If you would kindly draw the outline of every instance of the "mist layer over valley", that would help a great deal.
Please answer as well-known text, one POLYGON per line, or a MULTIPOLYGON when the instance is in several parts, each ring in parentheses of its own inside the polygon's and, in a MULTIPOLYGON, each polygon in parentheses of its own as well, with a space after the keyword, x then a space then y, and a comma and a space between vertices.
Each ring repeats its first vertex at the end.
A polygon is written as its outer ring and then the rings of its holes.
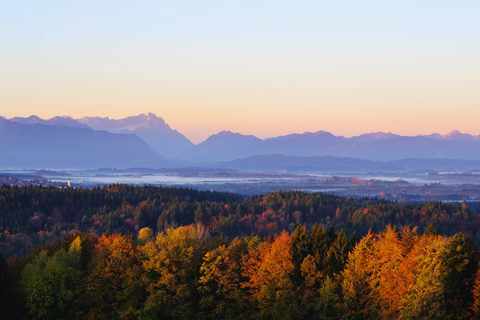
POLYGON ((75 187, 91 187, 114 183, 144 185, 183 186, 192 188, 217 190, 245 194, 259 194, 271 191, 290 189, 329 192, 341 195, 382 197, 390 199, 414 201, 419 200, 474 201, 480 199, 477 187, 480 168, 480 137, 454 131, 445 135, 402 136, 391 133, 368 133, 348 138, 323 131, 299 133, 265 139, 224 130, 195 145, 179 132, 172 129, 161 117, 148 113, 117 120, 98 117, 86 117, 76 119, 66 116, 45 120, 35 116, 6 119, 0 117, 0 146, 2 154, 0 161, 0 173, 5 183, 14 185, 23 184, 34 179, 40 179, 54 185, 64 186, 68 177, 75 187))

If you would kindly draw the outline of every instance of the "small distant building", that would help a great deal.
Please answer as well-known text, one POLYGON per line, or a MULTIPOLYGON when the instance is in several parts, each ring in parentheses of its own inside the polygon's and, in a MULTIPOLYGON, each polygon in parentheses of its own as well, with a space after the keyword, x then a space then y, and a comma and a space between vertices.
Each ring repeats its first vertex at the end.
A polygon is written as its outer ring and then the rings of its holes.
POLYGON ((71 187, 70 178, 69 178, 67 182, 67 186, 70 187, 71 187))

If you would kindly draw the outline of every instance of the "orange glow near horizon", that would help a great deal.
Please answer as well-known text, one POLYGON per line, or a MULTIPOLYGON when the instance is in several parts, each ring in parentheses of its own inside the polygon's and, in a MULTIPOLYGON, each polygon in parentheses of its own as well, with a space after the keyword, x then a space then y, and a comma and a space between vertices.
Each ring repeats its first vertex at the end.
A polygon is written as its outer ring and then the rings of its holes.
MULTIPOLYGON (((199 73, 206 75, 204 79, 188 79, 188 72, 183 76, 172 73, 154 81, 127 73, 120 77, 88 80, 93 74, 88 73, 80 77, 61 79, 46 74, 38 79, 28 79, 11 71, 10 77, 2 83, 4 88, 10 88, 2 96, 0 114, 8 118, 18 116, 27 117, 33 114, 45 119, 64 114, 76 118, 87 116, 99 116, 117 119, 149 112, 154 113, 195 143, 199 143, 212 134, 225 130, 266 138, 293 133, 314 132, 321 130, 348 137, 365 133, 382 131, 408 135, 439 133, 445 134, 453 130, 479 135, 480 129, 477 124, 480 117, 480 90, 473 84, 480 83, 480 63, 470 70, 460 62, 443 65, 442 71, 435 71, 436 62, 429 66, 424 60, 423 73, 418 70, 406 74, 404 69, 390 67, 390 75, 386 76, 381 64, 366 73, 343 70, 343 75, 331 73, 312 77, 311 73, 301 74, 301 70, 279 70, 276 75, 258 73, 255 79, 240 76, 223 79, 211 78, 206 70, 200 69, 199 73), (14 85, 23 83, 22 90, 14 85), (441 73, 448 73, 452 77, 444 77, 441 73), (177 77, 184 80, 169 81, 177 77), (465 77, 460 76, 462 70, 465 77)), ((235 66, 231 66, 232 75, 237 70, 235 66)))
MULTIPOLYGON (((272 114, 263 109, 238 112, 214 110, 210 115, 202 115, 203 111, 189 111, 177 113, 171 110, 153 110, 153 109, 129 111, 116 114, 74 113, 57 112, 47 113, 43 107, 41 112, 34 111, 20 114, 12 112, 1 114, 8 118, 16 116, 27 117, 34 114, 43 119, 47 119, 61 115, 67 115, 77 119, 86 116, 97 116, 119 119, 147 112, 155 113, 158 117, 162 117, 171 128, 183 134, 195 144, 202 142, 211 135, 226 130, 247 135, 251 134, 262 139, 294 133, 313 132, 321 130, 329 132, 335 135, 349 137, 372 132, 389 132, 409 136, 424 134, 439 133, 443 135, 455 130, 475 135, 480 134, 480 129, 474 121, 468 121, 464 115, 445 112, 441 114, 437 113, 430 114, 424 111, 412 116, 412 112, 392 112, 373 110, 367 113, 364 109, 348 111, 349 117, 343 117, 343 112, 328 111, 308 112, 309 119, 294 115, 296 108, 292 108, 291 112, 279 112, 272 114)), ((480 112, 472 115, 473 120, 480 118, 480 112)))
POLYGON ((480 134, 480 18, 479 2, 446 3, 406 1, 398 4, 378 1, 346 2, 261 3, 256 2, 192 4, 188 6, 175 3, 87 2, 65 3, 60 6, 32 2, 30 7, 11 2, 2 7, 0 28, 9 32, 0 33, 0 115, 8 117, 37 115, 42 118, 66 115, 78 118, 85 116, 106 116, 117 119, 149 112, 154 113, 196 144, 223 130, 255 135, 261 138, 322 130, 346 137, 380 131, 408 135, 439 133, 444 134, 456 130, 476 135, 480 134))
POLYGON ((285 77, 273 77, 267 85, 267 78, 254 81, 241 81, 222 83, 213 79, 205 80, 200 91, 197 78, 189 83, 168 83, 167 79, 157 86, 163 90, 153 90, 153 85, 139 79, 119 88, 120 80, 110 79, 104 84, 93 81, 82 87, 79 78, 71 83, 61 83, 46 76, 40 85, 30 85, 26 96, 12 89, 3 98, 0 114, 8 118, 18 116, 27 117, 33 114, 45 119, 62 115, 78 118, 85 116, 109 117, 115 119, 151 112, 164 119, 172 129, 177 130, 196 144, 204 140, 209 136, 224 130, 254 135, 262 139, 292 133, 315 132, 321 130, 348 137, 365 133, 382 131, 405 135, 412 135, 438 133, 445 134, 455 130, 476 135, 480 134, 480 127, 476 124, 480 118, 480 91, 464 80, 440 78, 410 81, 408 77, 400 78, 401 71, 396 70, 397 76, 383 78, 372 70, 363 82, 348 74, 339 79, 324 77, 316 82, 307 78, 297 82, 285 77))

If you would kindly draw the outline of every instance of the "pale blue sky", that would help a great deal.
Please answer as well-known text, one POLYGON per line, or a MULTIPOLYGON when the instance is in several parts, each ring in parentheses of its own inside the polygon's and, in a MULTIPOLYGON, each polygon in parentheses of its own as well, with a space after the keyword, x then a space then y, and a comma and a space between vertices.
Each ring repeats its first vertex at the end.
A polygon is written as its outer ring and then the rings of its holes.
POLYGON ((122 117, 151 111, 162 117, 173 127, 197 142, 209 135, 224 129, 265 137, 296 132, 324 130, 347 136, 372 131, 392 131, 403 134, 447 132, 453 129, 479 134, 480 106, 480 1, 405 1, 394 3, 383 1, 333 1, 329 2, 243 1, 191 2, 123 1, 0 1, 0 115, 9 117, 36 114, 45 119, 57 115, 122 117))

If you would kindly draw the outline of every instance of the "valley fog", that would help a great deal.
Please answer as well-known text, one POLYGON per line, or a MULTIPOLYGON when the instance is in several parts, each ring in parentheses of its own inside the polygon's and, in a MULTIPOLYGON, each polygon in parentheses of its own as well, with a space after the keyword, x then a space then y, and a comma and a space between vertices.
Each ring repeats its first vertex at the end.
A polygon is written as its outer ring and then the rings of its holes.
POLYGON ((79 188, 92 188, 115 184, 166 186, 167 187, 179 187, 215 191, 225 191, 247 196, 282 190, 299 190, 307 192, 324 192, 342 196, 365 197, 376 197, 401 201, 476 201, 480 199, 480 184, 478 172, 420 172, 416 173, 374 172, 369 173, 361 172, 320 172, 298 174, 285 172, 226 172, 196 168, 198 171, 184 168, 170 170, 166 173, 161 170, 137 169, 122 170, 110 169, 86 170, 4 170, 0 175, 4 177, 4 183, 15 185, 16 178, 22 185, 28 185, 29 181, 36 181, 35 184, 66 187, 70 178, 70 187, 79 188))

